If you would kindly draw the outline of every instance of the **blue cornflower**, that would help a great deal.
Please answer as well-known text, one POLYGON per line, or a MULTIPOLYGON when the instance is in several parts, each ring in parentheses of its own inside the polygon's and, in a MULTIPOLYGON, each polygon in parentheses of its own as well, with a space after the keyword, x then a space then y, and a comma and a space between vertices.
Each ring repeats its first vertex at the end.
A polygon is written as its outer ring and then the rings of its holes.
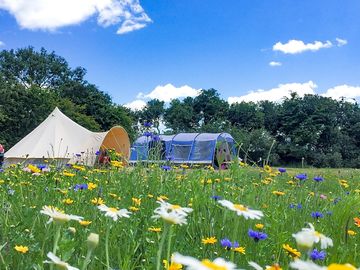
POLYGON ((36 166, 41 170, 45 169, 46 167, 46 165, 40 164, 36 166))
POLYGON ((317 212, 312 212, 311 215, 312 217, 317 219, 322 218, 323 218, 323 214, 320 212, 319 212, 315 211, 317 212))
POLYGON ((299 174, 294 177, 302 181, 307 179, 307 175, 305 174, 299 174))
POLYGON ((150 137, 154 134, 151 132, 146 131, 146 133, 145 131, 143 135, 147 137, 150 137))
POLYGON ((326 252, 324 251, 319 251, 316 249, 314 249, 310 254, 310 258, 315 261, 318 260, 324 260, 326 256, 326 252))
POLYGON ((220 200, 223 198, 221 196, 215 195, 210 197, 216 201, 220 200))
POLYGON ((297 206, 298 209, 302 209, 302 204, 300 203, 298 203, 297 206))
POLYGON ((236 241, 234 241, 232 245, 233 248, 236 248, 240 246, 238 242, 236 241))
POLYGON ((165 171, 167 171, 171 170, 171 167, 167 165, 164 165, 160 167, 165 171))
POLYGON ((221 246, 229 250, 231 249, 232 245, 232 243, 229 239, 225 238, 221 240, 220 241, 221 246))
POLYGON ((156 142, 160 141, 160 136, 158 135, 152 135, 152 140, 156 142))
POLYGON ((144 127, 151 127, 152 125, 152 123, 150 122, 144 122, 143 126, 144 124, 144 127))
POLYGON ((83 190, 88 188, 88 185, 86 184, 76 184, 74 187, 74 191, 83 190))
POLYGON ((99 149, 98 151, 95 152, 95 155, 99 155, 100 153, 99 149))
POLYGON ((292 209, 295 208, 295 204, 292 204, 292 203, 288 206, 292 209))
POLYGON ((268 238, 266 237, 268 237, 266 233, 256 231, 249 229, 248 234, 251 238, 253 238, 255 242, 258 242, 260 240, 264 240, 268 238))
POLYGON ((323 177, 319 176, 317 176, 312 179, 317 182, 321 182, 324 181, 323 177))
POLYGON ((281 173, 285 173, 286 171, 286 169, 284 168, 280 168, 277 170, 281 173))

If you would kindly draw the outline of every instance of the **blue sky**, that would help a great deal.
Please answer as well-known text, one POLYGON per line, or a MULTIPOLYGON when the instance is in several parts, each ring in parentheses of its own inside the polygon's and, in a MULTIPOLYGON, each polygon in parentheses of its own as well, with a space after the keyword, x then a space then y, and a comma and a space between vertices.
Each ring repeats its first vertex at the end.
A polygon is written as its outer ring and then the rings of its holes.
POLYGON ((189 95, 195 96, 201 88, 218 88, 222 98, 232 101, 268 99, 277 100, 288 94, 291 89, 302 93, 317 93, 337 98, 341 95, 356 99, 360 97, 360 23, 360 0, 321 0, 317 1, 265 0, 141 0, 130 0, 127 4, 122 0, 90 0, 84 5, 84 0, 54 0, 44 5, 44 1, 0 0, 0 40, 3 44, 0 49, 14 49, 27 46, 44 47, 66 58, 72 66, 83 66, 88 70, 87 79, 111 95, 116 103, 123 104, 138 100, 138 105, 153 97, 168 101, 173 98, 189 95))

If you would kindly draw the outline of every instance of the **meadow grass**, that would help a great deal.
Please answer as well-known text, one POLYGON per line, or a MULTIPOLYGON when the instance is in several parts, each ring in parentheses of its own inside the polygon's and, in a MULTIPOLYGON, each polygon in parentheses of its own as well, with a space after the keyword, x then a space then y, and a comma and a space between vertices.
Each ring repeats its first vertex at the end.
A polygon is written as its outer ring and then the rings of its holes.
POLYGON ((156 269, 156 261, 162 232, 148 231, 151 227, 164 229, 166 225, 162 220, 153 220, 154 210, 160 205, 156 202, 159 196, 173 204, 193 208, 193 212, 188 215, 186 225, 171 225, 171 240, 167 237, 162 248, 161 260, 168 259, 174 251, 200 259, 222 257, 235 263, 240 268, 250 269, 247 262, 254 261, 263 266, 279 263, 283 269, 289 269, 289 263, 293 260, 282 247, 285 243, 296 249, 296 243, 292 235, 311 223, 315 226, 316 230, 333 239, 335 245, 327 249, 326 259, 319 265, 328 265, 334 262, 358 265, 360 261, 358 247, 360 232, 353 219, 359 215, 360 205, 360 170, 350 169, 289 169, 281 174, 274 168, 265 170, 260 168, 242 167, 234 163, 228 170, 218 171, 207 168, 173 168, 166 172, 158 165, 129 168, 114 167, 100 170, 80 167, 67 168, 68 174, 54 168, 49 172, 34 174, 22 170, 20 166, 7 169, 0 175, 0 199, 1 203, 0 228, 0 269, 49 269, 49 265, 43 263, 48 252, 53 250, 55 235, 60 225, 60 236, 56 255, 73 266, 81 268, 88 250, 86 240, 90 233, 97 233, 100 237, 99 244, 92 254, 88 269, 107 269, 105 244, 106 232, 110 228, 108 241, 109 251, 109 263, 112 269, 156 269), (75 220, 59 225, 52 223, 46 224, 49 218, 39 212, 46 205, 53 206, 63 210, 67 214, 79 215, 92 222, 85 227, 75 220), (247 220, 222 206, 213 197, 218 196, 224 199, 263 211, 264 217, 260 220, 247 220), (132 212, 130 218, 124 218, 114 221, 100 212, 92 200, 100 197, 108 207, 125 208, 132 212), (239 242, 240 246, 245 248, 245 254, 226 249, 220 245, 220 241, 225 238, 239 242), (256 242, 248 236, 248 229, 266 232, 267 239, 256 242), (202 238, 215 237, 218 241, 213 244, 202 244, 202 238), (14 246, 25 245, 29 250, 25 253, 17 252, 14 246), (307 180, 301 181, 294 177, 299 173, 307 173, 307 180), (324 217, 316 219, 311 216, 312 212, 321 212, 324 217), (312 179, 316 176, 322 176, 325 181, 317 183, 312 179), (87 184, 87 189, 73 189, 78 184, 87 184), (261 231, 255 227, 258 223, 265 225, 261 231), (347 230, 353 230, 358 235, 349 235, 347 230), (281 191, 284 195, 275 195, 273 191, 281 191))

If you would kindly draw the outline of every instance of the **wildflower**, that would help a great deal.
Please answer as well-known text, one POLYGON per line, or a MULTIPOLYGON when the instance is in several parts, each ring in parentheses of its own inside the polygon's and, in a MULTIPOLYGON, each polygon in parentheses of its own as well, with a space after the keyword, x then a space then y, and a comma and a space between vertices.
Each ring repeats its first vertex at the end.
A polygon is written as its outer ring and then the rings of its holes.
POLYGON ((63 201, 64 204, 70 205, 74 203, 74 200, 73 200, 69 198, 65 199, 63 201))
POLYGON ((27 246, 18 245, 20 246, 16 245, 14 248, 17 252, 25 254, 26 253, 30 250, 29 249, 27 246))
POLYGON ((39 212, 41 213, 49 216, 50 218, 48 222, 47 221, 48 224, 54 221, 54 222, 58 224, 62 224, 68 221, 73 220, 79 221, 83 219, 83 217, 75 215, 69 215, 64 213, 58 209, 54 207, 50 206, 43 206, 42 210, 39 212))
POLYGON ((128 208, 130 209, 129 210, 133 212, 139 211, 140 209, 136 207, 132 206, 128 208))
POLYGON ((31 164, 30 164, 26 167, 33 173, 40 173, 41 171, 42 170, 38 168, 38 167, 31 164))
POLYGON ((152 125, 152 123, 150 122, 146 122, 148 121, 144 122, 143 126, 144 124, 144 127, 151 127, 152 125))
POLYGON ((73 173, 69 173, 71 172, 64 171, 62 174, 65 176, 69 177, 73 177, 76 175, 73 173))
POLYGON ((305 174, 299 174, 294 177, 301 181, 306 180, 307 179, 307 175, 305 174))
POLYGON ((188 256, 184 256, 178 253, 173 254, 173 261, 177 263, 179 263, 189 267, 186 269, 193 270, 212 270, 216 269, 227 270, 236 270, 236 265, 231 262, 227 262, 222 258, 217 258, 213 261, 207 260, 207 259, 200 261, 192 257, 188 256))
POLYGON ((261 240, 265 240, 267 238, 267 234, 262 232, 254 231, 250 229, 249 228, 248 235, 252 238, 253 238, 255 242, 257 242, 261 240))
MULTIPOLYGON (((274 266, 267 266, 266 265, 265 270, 282 270, 282 268, 277 264, 272 265, 274 266)), ((256 263, 251 261, 249 263, 250 267, 251 265, 254 269, 259 270, 263 270, 265 269, 256 263)))
POLYGON ((114 160, 112 162, 111 160, 111 165, 114 167, 118 168, 122 168, 124 166, 123 162, 114 160))
POLYGON ((202 239, 202 243, 206 245, 207 244, 215 244, 217 241, 218 240, 214 237, 210 237, 202 239))
POLYGON ((304 228, 299 232, 295 234, 292 235, 295 239, 297 243, 299 248, 308 249, 312 247, 314 243, 316 243, 320 242, 321 246, 321 249, 325 249, 329 246, 333 246, 333 240, 329 238, 322 234, 316 231, 315 231, 314 227, 310 222, 309 224, 310 228, 304 228))
POLYGON ((152 227, 148 228, 148 231, 153 232, 154 232, 158 233, 162 231, 163 230, 159 227, 152 227))
POLYGON ((321 194, 320 197, 321 199, 326 200, 327 198, 327 196, 323 194, 321 194))
POLYGON ((75 234, 76 233, 76 229, 73 227, 69 227, 68 230, 71 234, 75 234))
POLYGON ((67 270, 79 270, 78 268, 70 266, 69 264, 63 261, 61 261, 61 259, 51 252, 50 251, 47 255, 47 257, 52 261, 44 261, 44 263, 52 264, 56 266, 58 269, 67 270))
POLYGON ((173 261, 169 264, 170 263, 166 260, 163 260, 164 268, 167 270, 179 270, 183 269, 182 265, 174 262, 173 261))
POLYGON ((228 250, 230 250, 233 246, 232 242, 228 239, 226 238, 222 239, 220 242, 221 246, 228 250))
POLYGON ((120 218, 124 217, 129 218, 131 213, 126 209, 122 209, 118 210, 117 208, 107 207, 107 206, 103 204, 99 206, 98 205, 98 209, 103 212, 105 212, 105 216, 111 217, 114 221, 117 221, 119 217, 120 218))
POLYGON ((85 167, 83 166, 76 165, 72 165, 72 169, 73 168, 79 171, 85 171, 85 167))
POLYGON ((246 252, 245 247, 237 247, 232 249, 234 250, 232 251, 240 253, 245 255, 246 254, 245 250, 246 252))
POLYGON ((277 170, 281 173, 285 173, 286 171, 286 169, 284 168, 280 168, 277 170))
POLYGON ((320 212, 313 212, 312 211, 311 216, 316 219, 323 218, 323 214, 320 212))
POLYGON ((272 168, 268 165, 265 165, 264 167, 264 171, 268 173, 271 173, 272 172, 272 168))
POLYGON ((141 198, 134 198, 133 196, 132 201, 134 204, 135 205, 140 206, 141 204, 141 198))
POLYGON ((290 263, 290 266, 295 269, 300 270, 356 270, 356 268, 350 264, 336 264, 334 263, 329 265, 328 267, 324 266, 325 267, 319 266, 311 261, 305 261, 298 259, 293 262, 290 263))
POLYGON ((319 176, 316 176, 312 179, 316 182, 322 182, 324 180, 323 177, 319 176))
POLYGON ((258 223, 259 224, 255 224, 255 227, 260 230, 262 230, 264 228, 264 224, 258 223))
POLYGON ((167 211, 172 211, 179 214, 187 216, 187 215, 193 211, 193 209, 192 208, 182 207, 178 205, 174 205, 167 202, 161 199, 156 202, 160 204, 160 206, 156 209, 162 208, 166 210, 167 211))
POLYGON ((324 260, 326 256, 326 252, 324 251, 319 251, 316 249, 315 249, 310 253, 310 257, 313 261, 320 260, 324 260))
POLYGON ((171 170, 171 166, 166 165, 162 165, 164 166, 161 166, 161 170, 162 169, 165 171, 170 171, 171 170))
POLYGON ((79 222, 80 225, 86 227, 88 226, 93 222, 91 221, 82 220, 80 221, 79 222))
POLYGON ((100 198, 94 198, 90 201, 95 205, 103 205, 104 204, 104 200, 103 199, 99 197, 100 198))
POLYGON ((356 226, 360 228, 360 218, 356 217, 355 216, 354 221, 356 226))
POLYGON ((143 136, 150 137, 154 134, 151 132, 145 131, 147 132, 144 132, 143 136))
POLYGON ((274 195, 281 196, 285 195, 285 192, 278 191, 274 191, 272 192, 274 195))
POLYGON ((74 187, 74 191, 84 190, 88 188, 88 185, 86 184, 76 184, 74 187))
POLYGON ((90 191, 96 188, 98 186, 95 184, 90 182, 89 184, 88 182, 88 190, 90 190, 90 191))
POLYGON ((164 195, 161 195, 158 197, 157 198, 158 201, 163 200, 168 200, 168 197, 164 195))
POLYGON ((351 236, 355 236, 357 233, 356 232, 352 230, 348 230, 347 233, 347 234, 351 236))
POLYGON ((294 258, 299 258, 301 255, 301 251, 300 253, 297 249, 293 248, 288 244, 283 244, 282 248, 286 251, 288 255, 294 258))
POLYGON ((95 233, 90 233, 90 234, 87 239, 87 241, 88 249, 92 250, 96 248, 99 242, 99 235, 95 233))
POLYGON ((249 219, 247 218, 254 219, 261 219, 262 216, 263 218, 263 214, 262 211, 256 210, 252 210, 243 205, 239 204, 233 204, 232 202, 225 200, 220 200, 218 201, 222 206, 226 207, 231 210, 236 212, 238 216, 244 216, 245 219, 249 219))

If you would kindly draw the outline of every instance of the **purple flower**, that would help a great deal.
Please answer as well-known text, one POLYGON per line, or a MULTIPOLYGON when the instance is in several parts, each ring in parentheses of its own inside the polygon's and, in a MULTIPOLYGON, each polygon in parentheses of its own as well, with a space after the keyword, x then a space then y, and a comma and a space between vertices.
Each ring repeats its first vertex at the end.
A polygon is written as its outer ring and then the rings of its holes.
POLYGON ((258 242, 260 240, 264 240, 268 238, 266 237, 268 237, 266 233, 256 231, 249 229, 248 234, 251 238, 253 238, 255 242, 258 242))
POLYGON ((75 154, 77 157, 81 157, 81 154, 77 154, 79 153, 75 154))
POLYGON ((315 211, 317 212, 312 212, 311 215, 312 217, 317 219, 322 218, 323 218, 323 214, 320 212, 319 212, 315 211))
POLYGON ((99 155, 100 153, 99 149, 98 151, 95 152, 95 155, 99 155))
POLYGON ((216 201, 220 200, 223 198, 221 196, 215 195, 210 197, 216 201))
POLYGON ((86 184, 76 184, 74 187, 74 191, 83 190, 88 188, 88 185, 86 184))
POLYGON ((310 253, 310 257, 313 261, 320 260, 324 260, 326 256, 326 252, 324 251, 319 251, 316 249, 315 249, 310 253))
POLYGON ((167 165, 164 165, 160 167, 165 171, 167 171, 171 170, 171 167, 167 165))
POLYGON ((225 238, 221 240, 220 241, 221 246, 227 249, 228 250, 230 250, 232 246, 232 243, 229 239, 225 238))
POLYGON ((144 127, 151 127, 152 125, 152 123, 150 122, 144 122, 143 126, 144 124, 144 127))
POLYGON ((145 131, 143 135, 147 137, 150 137, 154 134, 151 132, 146 131, 146 133, 145 131))
POLYGON ((307 175, 305 174, 299 174, 294 177, 302 181, 307 179, 307 175))
POLYGON ((277 170, 281 173, 285 173, 286 171, 286 169, 284 168, 280 168, 277 170))
POLYGON ((158 135, 154 135, 153 133, 152 138, 152 140, 156 142, 160 141, 160 136, 158 135))
POLYGON ((324 180, 323 177, 319 176, 317 176, 312 179, 317 182, 322 182, 324 180))

